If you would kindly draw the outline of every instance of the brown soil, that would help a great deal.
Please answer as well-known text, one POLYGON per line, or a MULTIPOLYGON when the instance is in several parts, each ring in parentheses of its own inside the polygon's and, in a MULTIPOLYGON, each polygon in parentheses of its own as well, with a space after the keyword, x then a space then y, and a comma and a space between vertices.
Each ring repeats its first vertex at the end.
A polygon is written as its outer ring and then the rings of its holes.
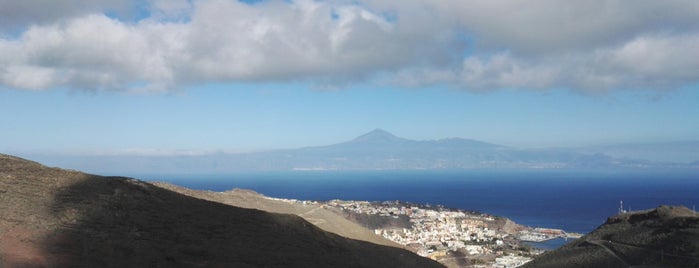
POLYGON ((324 231, 298 216, 265 212, 258 210, 241 208, 190 197, 130 178, 96 176, 78 172, 45 167, 37 163, 5 155, 0 155, 0 267, 441 267, 438 263, 401 249, 346 238, 324 231))
POLYGON ((326 231, 334 233, 348 238, 365 241, 377 244, 403 248, 402 246, 377 235, 372 231, 356 223, 344 218, 341 214, 326 208, 320 204, 316 204, 296 202, 287 202, 279 200, 271 199, 253 191, 241 189, 235 189, 223 192, 203 191, 193 190, 167 183, 157 182, 153 185, 190 196, 202 199, 221 203, 238 207, 256 209, 274 213, 280 213, 297 215, 320 228, 326 231))

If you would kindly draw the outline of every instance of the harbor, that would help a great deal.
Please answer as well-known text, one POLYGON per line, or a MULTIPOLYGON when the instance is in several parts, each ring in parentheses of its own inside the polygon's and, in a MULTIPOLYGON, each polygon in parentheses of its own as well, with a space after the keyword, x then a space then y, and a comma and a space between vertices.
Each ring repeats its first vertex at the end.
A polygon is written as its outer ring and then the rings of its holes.
POLYGON ((582 234, 570 232, 570 233, 560 229, 542 228, 536 228, 532 229, 520 231, 519 238, 522 241, 540 243, 551 240, 560 238, 565 240, 572 239, 576 239, 582 237, 582 234))

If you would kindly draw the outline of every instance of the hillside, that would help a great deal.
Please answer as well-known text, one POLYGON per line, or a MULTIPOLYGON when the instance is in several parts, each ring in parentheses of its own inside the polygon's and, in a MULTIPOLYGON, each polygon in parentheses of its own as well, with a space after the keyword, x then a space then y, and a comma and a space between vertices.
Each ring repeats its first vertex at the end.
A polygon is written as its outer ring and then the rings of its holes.
POLYGON ((74 171, 46 167, 37 163, 6 155, 0 155, 0 252, 0 267, 441 267, 438 263, 418 256, 406 250, 349 239, 321 230, 298 216, 265 212, 258 210, 241 208, 190 197, 130 178, 96 176, 74 171))
POLYGON ((530 268, 563 267, 699 267, 699 218, 695 212, 685 207, 662 206, 655 209, 621 214, 612 217, 597 229, 581 238, 558 249, 544 254, 522 267, 530 268))
POLYGON ((340 235, 348 238, 365 241, 377 244, 398 247, 403 247, 374 233, 374 232, 357 224, 343 217, 341 212, 331 210, 332 208, 308 202, 287 202, 277 199, 270 198, 250 190, 235 189, 223 192, 219 192, 194 190, 171 184, 162 182, 155 182, 153 185, 197 198, 221 203, 238 207, 256 209, 269 212, 298 215, 309 222, 326 231, 340 235))

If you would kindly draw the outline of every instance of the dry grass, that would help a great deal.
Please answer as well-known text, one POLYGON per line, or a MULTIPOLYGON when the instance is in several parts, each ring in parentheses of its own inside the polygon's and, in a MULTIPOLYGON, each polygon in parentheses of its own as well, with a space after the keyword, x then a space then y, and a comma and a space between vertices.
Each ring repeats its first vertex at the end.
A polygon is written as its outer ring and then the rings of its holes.
POLYGON ((298 216, 265 212, 258 210, 240 208, 187 196, 130 178, 94 176, 78 172, 45 167, 33 162, 0 154, 0 267, 441 267, 437 263, 404 250, 346 238, 321 230, 298 216))

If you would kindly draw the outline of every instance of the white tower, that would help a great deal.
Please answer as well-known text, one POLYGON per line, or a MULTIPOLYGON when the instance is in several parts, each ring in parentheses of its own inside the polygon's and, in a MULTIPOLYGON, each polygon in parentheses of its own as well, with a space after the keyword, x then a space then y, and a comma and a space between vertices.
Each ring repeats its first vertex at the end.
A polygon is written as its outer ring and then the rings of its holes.
POLYGON ((622 214, 627 212, 627 210, 624 210, 623 207, 623 200, 620 200, 619 214, 622 214))

